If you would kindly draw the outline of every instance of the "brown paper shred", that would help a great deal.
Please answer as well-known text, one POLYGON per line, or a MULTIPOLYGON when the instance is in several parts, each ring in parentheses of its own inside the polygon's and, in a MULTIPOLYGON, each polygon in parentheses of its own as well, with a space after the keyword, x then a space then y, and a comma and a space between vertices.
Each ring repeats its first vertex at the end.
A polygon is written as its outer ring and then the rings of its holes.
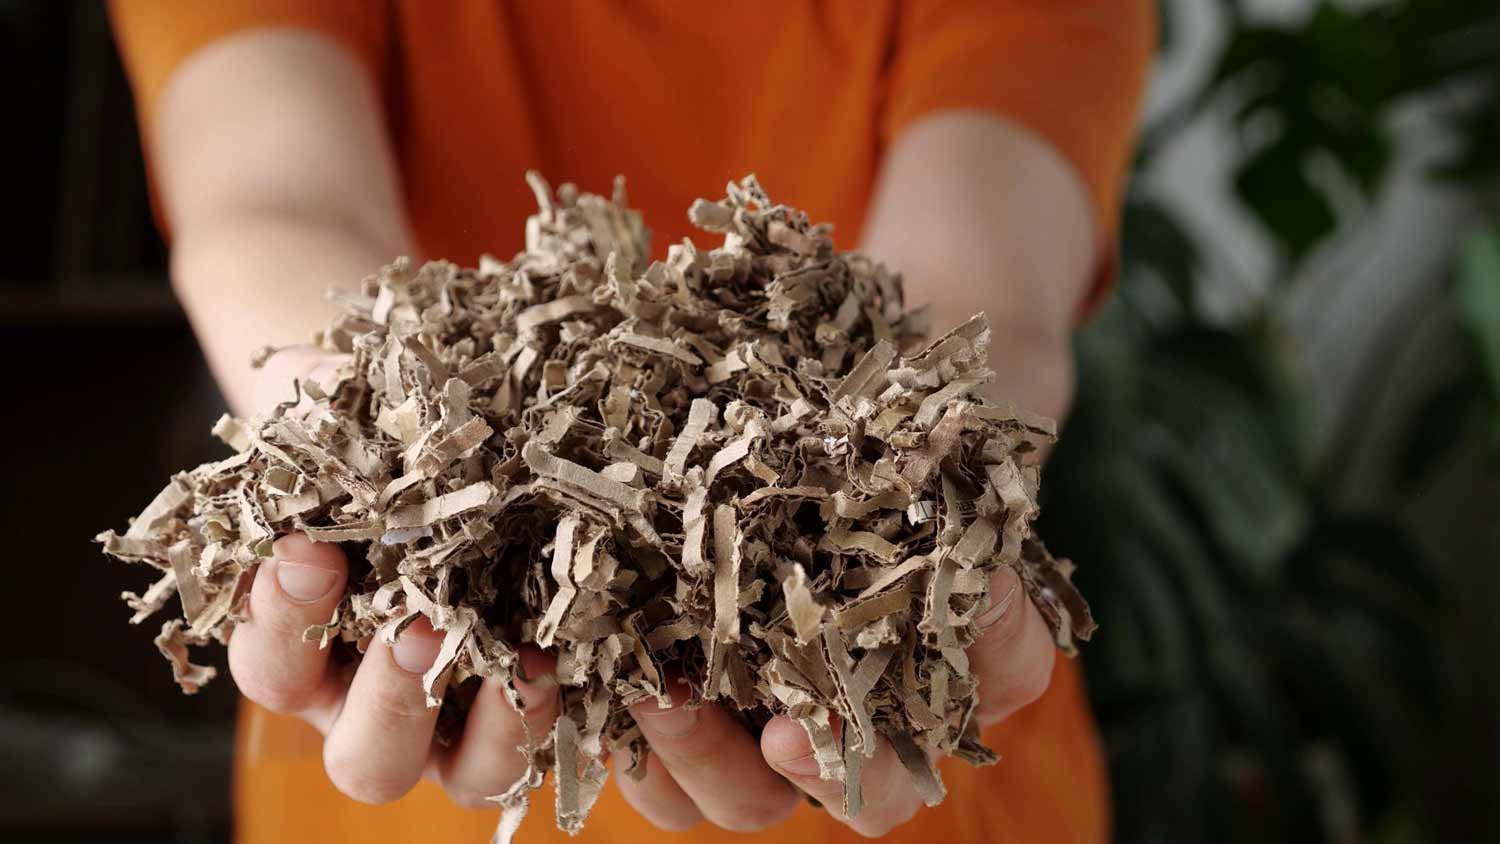
POLYGON ((869 654, 856 666, 838 629, 830 626, 824 628, 824 641, 830 663, 838 680, 844 702, 845 716, 853 719, 863 754, 870 757, 875 751, 875 730, 871 714, 865 704, 865 699, 895 652, 889 648, 883 648, 869 654))
POLYGON ((845 780, 846 766, 833 732, 829 710, 821 705, 802 704, 789 710, 789 715, 804 729, 814 750, 815 760, 819 763, 819 777, 826 780, 845 780))
POLYGON ((862 810, 861 770, 882 736, 891 743, 927 803, 942 798, 933 758, 946 753, 980 765, 996 760, 973 725, 979 690, 965 651, 981 633, 973 621, 997 600, 1033 599, 1066 653, 1095 628, 1066 561, 1054 560, 1033 536, 1041 449, 1055 426, 979 395, 990 379, 987 323, 979 316, 906 356, 927 318, 903 311, 900 275, 862 255, 835 252, 827 228, 768 198, 753 176, 727 186, 724 200, 694 202, 688 216, 721 243, 711 248, 683 241, 654 263, 643 220, 625 207, 623 182, 608 199, 527 175, 539 208, 525 225, 526 250, 505 262, 484 255, 477 269, 399 259, 332 300, 339 314, 315 342, 345 357, 331 381, 290 385, 283 403, 252 419, 220 418, 212 431, 233 453, 173 478, 122 534, 99 534, 107 554, 154 569, 150 588, 123 596, 135 622, 172 610, 156 641, 183 690, 196 691, 215 671, 190 661, 189 649, 225 641, 243 612, 256 565, 277 537, 301 530, 316 541, 343 543, 357 572, 332 616, 303 635, 354 663, 377 636, 390 643, 423 616, 443 635, 437 660, 421 681, 442 743, 455 739, 481 680, 494 677, 514 702, 518 646, 530 641, 555 650, 562 714, 549 732, 525 737, 525 774, 494 801, 503 809, 494 840, 508 843, 547 772, 556 773, 558 826, 576 833, 605 784, 604 755, 618 752, 635 777, 649 749, 627 706, 645 698, 668 704, 666 677, 689 677, 691 705, 715 699, 758 731, 773 715, 788 715, 808 734, 822 777, 842 782, 845 813, 862 810), (1003 565, 1021 576, 1016 596, 990 596, 988 586, 1003 565))
POLYGON ((581 738, 577 724, 571 717, 564 715, 556 720, 555 730, 557 754, 556 815, 560 829, 575 835, 582 827, 584 819, 604 785, 605 769, 597 757, 588 757, 580 752, 581 738))
POLYGON ((154 640, 157 648, 171 665, 174 679, 185 694, 194 694, 206 683, 213 679, 217 673, 215 667, 193 664, 189 659, 187 644, 206 644, 206 640, 195 640, 184 633, 184 626, 181 620, 173 619, 164 623, 160 633, 154 640))
POLYGON ((537 442, 528 442, 521 455, 528 466, 539 476, 562 482, 623 508, 638 512, 644 511, 647 499, 647 493, 606 477, 577 463, 553 455, 537 442))
POLYGON ((739 640, 738 608, 739 580, 741 557, 741 542, 734 508, 729 505, 720 505, 715 509, 713 519, 714 554, 713 593, 715 610, 713 632, 715 642, 721 644, 731 643, 739 640))
POLYGON ((124 537, 138 540, 152 536, 164 521, 173 517, 192 496, 192 489, 180 476, 174 478, 147 506, 133 521, 124 537))
POLYGON ((716 419, 719 410, 712 401, 705 399, 695 399, 690 407, 687 423, 674 441, 663 463, 662 474, 671 479, 680 479, 692 450, 696 447, 708 428, 716 419))
POLYGON ((618 461, 627 461, 640 467, 643 472, 656 476, 660 476, 665 472, 664 462, 660 459, 645 453, 616 438, 609 440, 604 448, 605 457, 618 461))
POLYGON ((843 756, 843 812, 846 817, 855 818, 863 809, 862 783, 862 769, 865 756, 861 748, 852 742, 845 741, 843 756))
POLYGON ((447 685, 460 651, 469 637, 472 626, 478 620, 471 611, 463 620, 447 628, 437 656, 433 664, 423 677, 422 683, 428 707, 436 707, 440 705, 443 691, 447 685))
POLYGON ((926 753, 915 742, 910 734, 902 731, 892 733, 889 737, 893 747, 903 765, 910 774, 920 796, 926 806, 934 806, 940 803, 947 794, 935 767, 926 753))
POLYGON ((497 494, 496 488, 487 481, 483 481, 427 500, 419 504, 399 507, 392 511, 386 520, 386 526, 391 529, 425 527, 487 505, 497 494))
POLYGON ((842 552, 863 552, 887 563, 892 563, 901 556, 899 547, 875 533, 863 531, 850 531, 840 525, 829 530, 824 536, 824 545, 842 552))
POLYGON ((122 592, 122 599, 135 613, 130 619, 130 624, 139 624, 160 610, 176 591, 176 575, 174 571, 169 570, 141 595, 129 592, 122 592))
POLYGON ((860 397, 871 400, 888 384, 888 373, 896 354, 896 349, 891 343, 881 340, 864 355, 850 373, 842 381, 832 397, 835 401, 845 397, 860 397))
POLYGON ((798 563, 793 565, 793 574, 782 582, 787 609, 791 620, 798 645, 806 645, 816 640, 822 626, 826 610, 817 600, 809 589, 807 575, 802 565, 798 563))
POLYGON ((628 331, 623 331, 614 335, 615 342, 670 357, 694 367, 701 366, 703 362, 701 358, 689 351, 682 348, 676 343, 668 339, 648 336, 628 331))
POLYGON ((340 542, 379 539, 386 533, 386 529, 380 522, 360 521, 340 524, 330 527, 318 527, 308 526, 305 531, 312 540, 322 542, 340 542))
POLYGON ((985 518, 977 518, 969 524, 958 543, 953 548, 952 557, 965 568, 969 568, 990 558, 993 554, 998 534, 993 522, 985 518))
POLYGON ((246 424, 240 420, 225 414, 218 419, 211 430, 212 435, 239 452, 249 448, 250 442, 246 432, 246 424))
POLYGON ((834 619, 839 629, 845 632, 855 632, 866 626, 897 612, 904 611, 910 607, 911 595, 909 588, 902 587, 884 592, 874 597, 858 600, 842 607, 834 613, 834 619))
MULTIPOLYGON (((931 565, 932 559, 930 555, 916 555, 893 567, 874 569, 879 574, 859 592, 857 599, 863 599, 875 595, 912 574, 931 565)), ((849 587, 857 586, 851 577, 846 576, 845 581, 849 587)))
POLYGON ((517 333, 526 332, 544 324, 558 321, 591 310, 594 306, 592 296, 577 294, 534 305, 520 312, 515 319, 515 329, 517 333))
POLYGON ((579 524, 578 516, 569 513, 558 522, 552 555, 551 572, 557 587, 552 600, 537 627, 536 642, 542 647, 550 647, 556 630, 577 592, 571 577, 572 559, 575 546, 574 537, 579 524))
POLYGON ((184 618, 191 624, 196 621, 205 609, 205 601, 199 579, 192 570, 196 561, 190 542, 182 541, 168 549, 168 556, 175 578, 177 592, 182 604, 184 618))

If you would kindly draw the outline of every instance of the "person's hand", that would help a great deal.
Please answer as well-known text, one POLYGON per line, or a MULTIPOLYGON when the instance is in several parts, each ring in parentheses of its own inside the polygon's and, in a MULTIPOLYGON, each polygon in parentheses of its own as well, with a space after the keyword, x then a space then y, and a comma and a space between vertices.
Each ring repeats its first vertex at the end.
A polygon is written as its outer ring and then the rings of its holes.
MULTIPOLYGON (((260 562, 250 594, 248 620, 236 627, 229 641, 229 668, 238 687, 247 698, 272 712, 297 716, 322 732, 324 765, 329 778, 340 791, 361 802, 384 803, 403 796, 425 775, 440 782, 454 801, 470 808, 496 808, 483 798, 505 791, 525 770, 523 755, 512 750, 524 742, 527 726, 539 737, 550 731, 558 711, 553 658, 531 645, 520 650, 522 678, 515 682, 523 705, 519 712, 507 700, 498 680, 485 679, 474 702, 460 740, 450 748, 439 748, 432 739, 438 708, 428 708, 420 680, 435 660, 442 637, 422 618, 405 629, 392 647, 376 636, 357 667, 340 666, 318 642, 302 640, 307 627, 327 622, 344 594, 348 563, 337 544, 316 543, 299 533, 276 540, 271 557, 260 562)), ((278 351, 258 370, 248 404, 263 413, 295 397, 293 382, 310 378, 323 384, 348 357, 301 346, 278 351)))
MULTIPOLYGON (((298 534, 279 539, 257 572, 250 597, 250 620, 236 628, 229 645, 230 670, 245 697, 272 711, 302 718, 324 734, 324 766, 331 781, 343 793, 362 802, 383 803, 404 795, 425 775, 441 783, 455 803, 470 807, 494 807, 485 797, 506 791, 525 770, 521 754, 504 752, 521 744, 528 726, 537 736, 548 732, 558 712, 553 658, 530 645, 522 648, 521 712, 509 705, 497 681, 485 679, 457 745, 439 749, 432 739, 437 710, 427 707, 420 680, 435 658, 441 639, 424 619, 412 624, 391 647, 376 638, 355 671, 334 665, 316 642, 303 642, 303 630, 328 620, 343 593, 348 564, 336 545, 315 543, 298 534)), ((670 690, 675 706, 664 710, 649 701, 631 708, 651 748, 643 778, 614 777, 625 799, 650 822, 665 830, 682 830, 706 821, 732 831, 755 831, 775 825, 793 813, 803 794, 816 798, 833 815, 864 836, 880 836, 913 817, 922 801, 891 745, 883 739, 863 768, 864 808, 854 819, 841 816, 842 785, 821 779, 805 731, 788 717, 773 718, 757 741, 730 712, 712 702, 689 708, 690 690, 680 682, 670 690)), ((1004 567, 991 582, 992 607, 977 620, 983 633, 967 654, 980 681, 981 702, 976 715, 981 728, 999 721, 1040 697, 1049 683, 1056 651, 1049 630, 1011 569, 1004 567)), ((992 359, 1023 351, 1031 366, 1000 375, 999 393, 1030 409, 1059 414, 1065 408, 1071 383, 1066 350, 1014 349, 1003 338, 993 349, 992 359), (1043 360, 1054 352, 1065 359, 1043 360)), ((327 377, 342 360, 309 348, 283 351, 268 361, 256 401, 267 407, 290 399, 292 379, 327 377)))
POLYGON ((229 666, 237 686, 247 698, 276 713, 296 715, 324 735, 323 760, 328 777, 341 792, 364 803, 385 803, 405 795, 425 774, 441 783, 453 801, 470 808, 496 808, 483 798, 505 791, 525 770, 523 755, 513 750, 525 742, 527 726, 537 736, 549 733, 556 716, 557 687, 552 658, 531 645, 520 650, 521 674, 530 679, 515 681, 523 704, 521 712, 510 705, 498 680, 486 678, 473 702, 461 739, 449 748, 439 747, 432 739, 438 708, 428 708, 420 679, 434 662, 443 637, 421 618, 402 631, 393 647, 376 636, 355 669, 335 663, 317 641, 303 641, 303 630, 328 621, 342 596, 349 566, 337 544, 313 542, 300 533, 278 539, 271 557, 260 562, 250 595, 249 621, 237 626, 229 641, 229 666))
MULTIPOLYGON (((875 755, 863 765, 863 809, 853 818, 842 816, 842 784, 821 779, 806 732, 791 719, 781 715, 768 722, 758 743, 730 713, 714 703, 705 703, 695 709, 680 705, 664 710, 645 702, 631 709, 650 745, 645 777, 638 782, 624 775, 615 778, 626 800, 656 826, 669 830, 685 830, 705 820, 730 831, 755 831, 777 824, 794 812, 801 793, 817 799, 831 814, 860 834, 877 837, 912 818, 923 803, 907 772, 888 741, 881 737, 875 755)), ((1011 569, 1005 568, 991 582, 995 603, 978 621, 985 631, 968 653, 973 671, 980 677, 981 704, 976 715, 982 727, 1000 720, 1041 696, 1048 685, 1056 653, 1051 634, 1011 569)), ((673 701, 686 701, 689 696, 684 685, 672 688, 673 701)))
MULTIPOLYGON (((785 819, 797 807, 800 792, 818 800, 832 815, 862 835, 879 837, 913 817, 923 802, 888 740, 880 739, 876 754, 863 765, 863 808, 853 819, 842 816, 842 784, 820 779, 812 747, 803 728, 783 715, 770 720, 757 743, 730 713, 710 702, 694 710, 680 705, 664 711, 648 701, 631 708, 651 747, 645 776, 639 783, 624 775, 616 778, 626 800, 651 822, 664 829, 681 831, 705 820, 732 831, 757 831, 785 819)), ((967 654, 979 681, 980 703, 976 716, 982 728, 998 722, 1040 697, 1049 685, 1056 651, 1050 630, 1010 567, 1004 567, 991 579, 991 607, 976 620, 983 633, 967 654)), ((996 325, 991 346, 992 394, 1026 410, 1062 420, 1071 399, 1074 366, 1066 333, 996 325)), ((957 324, 969 315, 955 311, 935 314, 940 324, 957 324)), ((688 700, 687 689, 679 686, 671 691, 674 702, 688 700)))
MULTIPOLYGON (((497 680, 486 679, 475 699, 460 740, 448 749, 434 745, 433 732, 438 710, 427 706, 420 680, 436 657, 441 638, 424 619, 414 622, 391 647, 376 637, 354 671, 335 664, 317 642, 302 640, 307 627, 327 621, 343 594, 348 565, 337 545, 313 542, 298 533, 278 540, 257 571, 250 597, 249 620, 236 628, 229 642, 229 666, 244 696, 275 713, 295 715, 323 733, 323 762, 329 779, 342 793, 365 803, 383 803, 402 797, 426 774, 440 783, 455 802, 470 808, 494 808, 484 797, 504 792, 524 773, 523 756, 506 750, 523 744, 527 727, 537 736, 549 732, 557 715, 553 658, 530 645, 521 649, 523 679, 516 682, 524 707, 519 712, 508 703, 497 680)), ((632 709, 651 747, 643 780, 615 777, 626 800, 656 826, 670 830, 686 829, 705 820, 734 831, 762 830, 783 820, 797 807, 799 790, 814 797, 839 817, 841 785, 820 779, 804 730, 785 716, 771 720, 758 743, 731 714, 715 704, 661 710, 649 703, 632 709)), ((980 723, 986 726, 1040 697, 1049 680, 1055 650, 1044 622, 1007 568, 994 581, 996 605, 979 621, 987 630, 968 654, 981 682, 980 723)), ((878 836, 910 818, 922 803, 890 745, 884 739, 863 773, 865 807, 855 819, 842 819, 861 834, 878 836)), ((672 700, 686 702, 691 696, 681 683, 672 689, 672 700)))

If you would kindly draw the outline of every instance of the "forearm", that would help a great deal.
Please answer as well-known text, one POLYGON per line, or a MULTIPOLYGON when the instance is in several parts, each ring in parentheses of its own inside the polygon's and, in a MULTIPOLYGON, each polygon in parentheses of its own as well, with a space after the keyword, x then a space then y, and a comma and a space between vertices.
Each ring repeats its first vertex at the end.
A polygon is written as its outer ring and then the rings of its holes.
POLYGON ((264 346, 283 346, 309 342, 314 332, 325 327, 334 310, 324 294, 329 287, 354 288, 360 280, 401 254, 410 254, 410 244, 368 233, 355 224, 283 211, 248 210, 226 214, 180 231, 172 251, 171 270, 175 290, 190 319, 211 368, 234 412, 247 414, 253 406, 257 374, 248 364, 253 353, 264 346))
POLYGON ((319 35, 293 30, 256 30, 210 44, 181 65, 166 86, 155 115, 152 137, 158 184, 172 232, 171 278, 229 403, 240 414, 256 406, 254 389, 270 377, 249 369, 250 355, 262 346, 306 343, 333 312, 324 295, 329 287, 349 288, 399 255, 411 253, 412 241, 403 211, 394 158, 373 84, 356 58, 339 45, 319 35))
POLYGON ((1090 282, 1097 263, 1096 227, 1085 187, 1067 163, 1045 141, 995 117, 972 112, 946 112, 914 124, 897 138, 883 162, 861 248, 905 274, 908 307, 930 306, 934 330, 942 331, 983 311, 993 325, 991 357, 997 376, 993 392, 1028 409, 1057 416, 1064 415, 1072 389, 1072 363, 1069 344, 1075 310, 1090 282))

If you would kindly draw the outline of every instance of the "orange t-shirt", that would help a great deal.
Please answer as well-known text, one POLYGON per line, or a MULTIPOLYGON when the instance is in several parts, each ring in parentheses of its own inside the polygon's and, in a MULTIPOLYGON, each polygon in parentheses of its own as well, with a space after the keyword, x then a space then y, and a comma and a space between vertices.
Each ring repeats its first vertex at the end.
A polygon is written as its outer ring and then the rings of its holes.
MULTIPOLYGON (((520 176, 528 168, 605 193, 616 173, 628 175, 630 200, 654 230, 656 250, 692 234, 684 211, 696 196, 715 196, 727 181, 755 171, 774 197, 833 224, 839 244, 856 244, 882 150, 906 125, 943 108, 981 109, 1003 116, 1046 139, 1074 166, 1089 190, 1100 232, 1112 239, 1134 122, 1155 33, 1151 0, 832 0, 820 3, 721 3, 435 0, 114 0, 111 13, 145 127, 173 70, 194 51, 216 39, 259 27, 295 27, 322 34, 350 50, 368 70, 381 93, 416 243, 425 255, 472 264, 482 252, 509 256, 521 247, 522 224, 535 202, 520 176)), ((1060 661, 1046 696, 984 736, 1004 759, 982 770, 948 760, 941 768, 951 796, 886 838, 891 842, 1102 841, 1108 836, 1108 793, 1102 754, 1075 662, 1060 661)), ((431 783, 386 807, 365 807, 337 794, 322 772, 319 737, 305 725, 244 705, 234 781, 240 844, 298 841, 484 841, 496 814, 455 809, 431 783)), ((610 787, 596 806, 579 842, 720 841, 737 836, 705 827, 676 835, 649 828, 610 787)), ((815 808, 803 806, 791 821, 755 839, 807 843, 862 840, 815 808)), ((518 841, 566 841, 552 825, 549 796, 540 793, 518 841)))

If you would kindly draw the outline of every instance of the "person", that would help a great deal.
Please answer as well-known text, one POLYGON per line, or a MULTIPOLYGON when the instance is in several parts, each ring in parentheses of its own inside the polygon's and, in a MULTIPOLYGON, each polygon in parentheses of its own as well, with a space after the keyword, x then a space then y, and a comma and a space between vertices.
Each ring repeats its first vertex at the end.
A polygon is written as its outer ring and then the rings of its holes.
MULTIPOLYGON (((242 415, 283 398, 291 381, 327 365, 309 345, 277 354, 259 371, 246 366, 256 348, 304 343, 331 316, 324 289, 352 285, 399 254, 474 263, 481 253, 513 254, 533 198, 520 176, 527 168, 604 193, 618 172, 655 235, 656 251, 690 234, 686 206, 753 170, 775 197, 835 225, 835 238, 904 271, 910 306, 928 305, 940 330, 982 310, 994 324, 995 391, 1023 407, 1062 418, 1072 393, 1071 330, 1106 290, 1120 191, 1156 25, 1149 0, 831 0, 815 3, 538 2, 323 0, 113 0, 111 17, 135 93, 160 224, 169 238, 171 279, 229 404, 242 415)), ((1075 661, 1059 660, 1038 611, 1026 600, 998 603, 970 657, 981 678, 983 738, 1003 759, 984 770, 944 761, 947 802, 926 810, 888 745, 865 765, 863 813, 840 817, 838 784, 819 780, 802 730, 778 717, 755 739, 718 707, 633 710, 653 750, 642 782, 615 775, 578 841, 726 840, 723 830, 760 833, 759 841, 833 842, 875 835, 889 841, 1104 841, 1109 830, 1105 766, 1075 661)), ((519 775, 522 722, 549 729, 557 696, 546 653, 527 650, 522 713, 485 685, 455 746, 438 749, 418 681, 438 646, 428 626, 413 626, 394 647, 375 641, 351 678, 300 633, 329 616, 347 575, 339 550, 296 535, 281 538, 254 578, 249 617, 229 641, 230 671, 244 695, 234 783, 239 841, 482 840, 496 820, 481 798, 504 790, 519 775)), ((563 840, 546 811, 532 811, 517 840, 563 840)), ((991 587, 1008 595, 1016 579, 1007 573, 991 587)))

